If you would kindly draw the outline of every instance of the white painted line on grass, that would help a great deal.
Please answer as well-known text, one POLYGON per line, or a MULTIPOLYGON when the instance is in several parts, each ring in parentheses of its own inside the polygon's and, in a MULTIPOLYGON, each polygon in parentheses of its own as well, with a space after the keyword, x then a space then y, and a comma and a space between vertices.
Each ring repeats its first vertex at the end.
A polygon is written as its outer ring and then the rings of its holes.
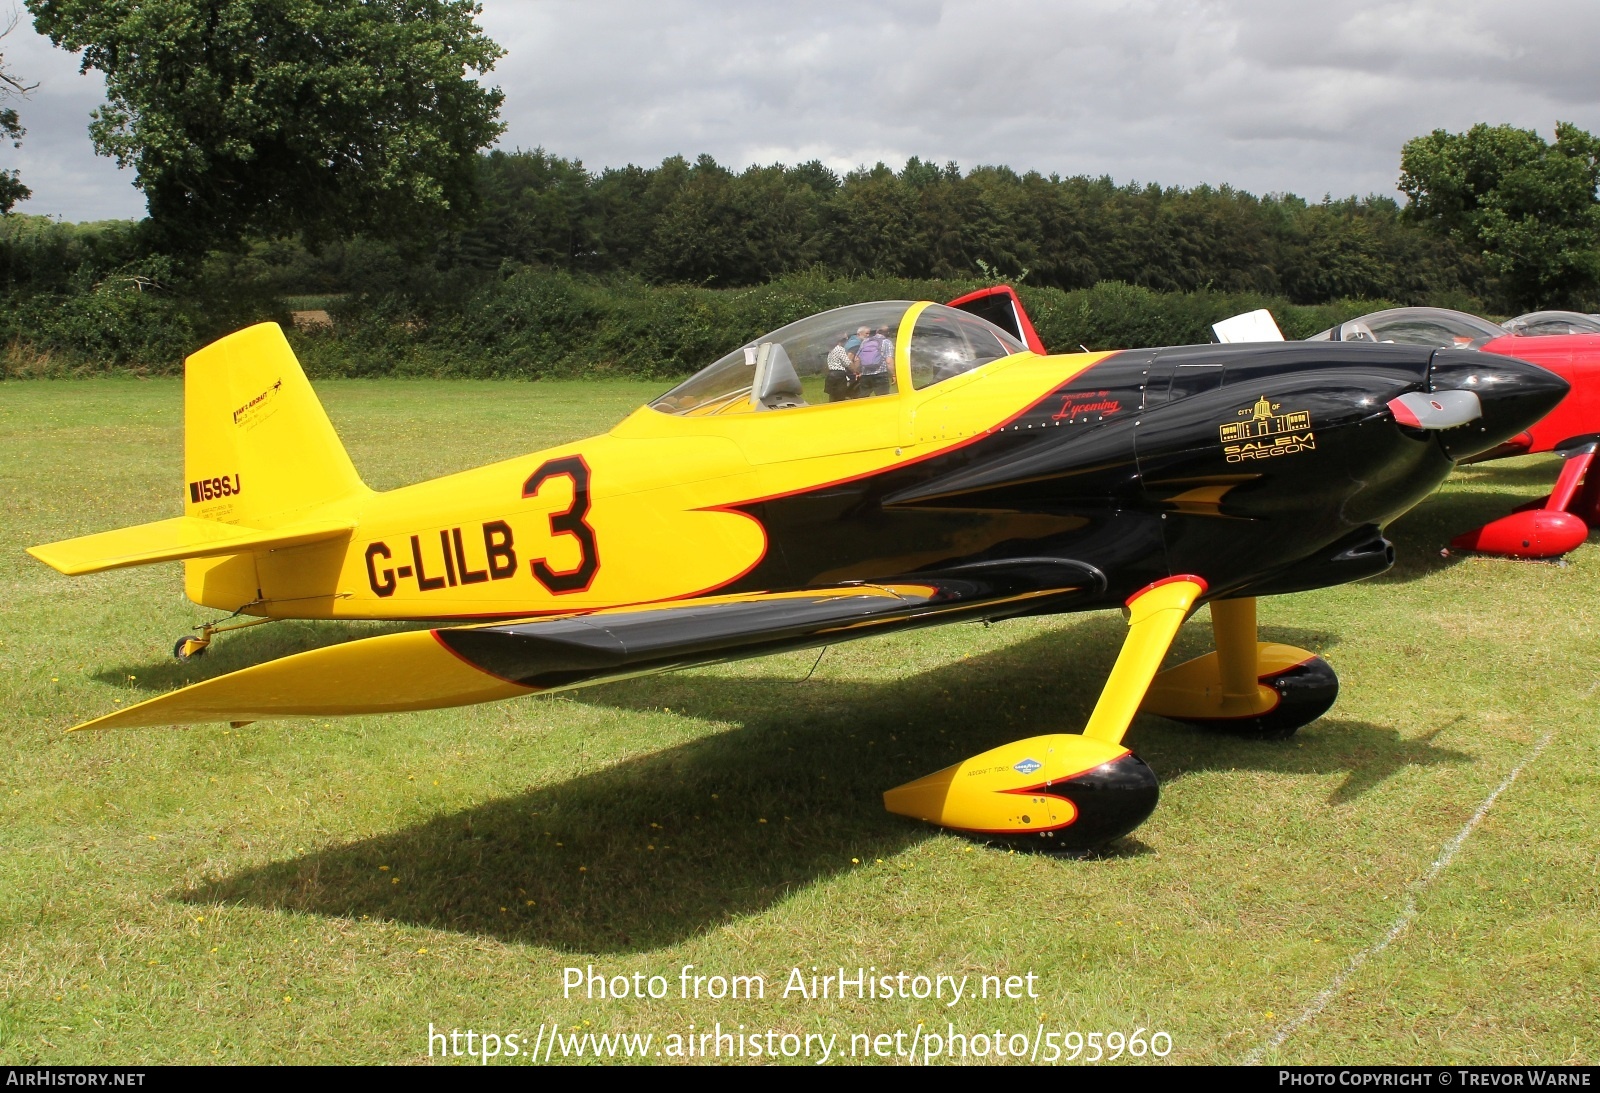
POLYGON ((1483 820, 1499 796, 1512 785, 1524 768, 1541 754, 1553 739, 1556 730, 1551 729, 1480 804, 1465 825, 1447 842, 1427 873, 1408 886, 1402 911, 1377 942, 1352 956, 1349 962, 1297 1017, 1280 1027, 1266 1043, 1258 1047, 1242 1061, 1247 1065, 1258 1065, 1266 1053, 1279 1047, 1293 1034, 1317 1017, 1341 992, 1352 975, 1370 959, 1380 954, 1406 930, 1419 913, 1417 898, 1448 866, 1469 836, 1483 820))

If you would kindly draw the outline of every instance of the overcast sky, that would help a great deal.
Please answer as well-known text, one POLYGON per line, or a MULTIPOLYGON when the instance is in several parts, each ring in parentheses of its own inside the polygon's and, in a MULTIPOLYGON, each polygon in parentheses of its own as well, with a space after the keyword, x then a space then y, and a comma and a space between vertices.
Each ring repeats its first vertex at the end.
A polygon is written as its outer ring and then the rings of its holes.
MULTIPOLYGON (((505 90, 503 148, 544 148, 595 169, 707 152, 727 166, 820 159, 839 172, 882 160, 897 168, 912 154, 928 159, 1186 186, 1227 183, 1257 193, 1289 191, 1311 198, 1393 192, 1403 142, 1437 127, 1459 132, 1479 121, 1533 128, 1550 139, 1557 119, 1600 133, 1600 3, 1592 0, 989 0, 980 2, 809 2, 788 7, 738 0, 672 3, 659 0, 485 0, 482 25, 508 52, 489 78, 505 90)), ((18 210, 80 220, 143 215, 144 203, 129 173, 94 155, 85 131, 89 112, 103 97, 98 75, 78 75, 76 60, 33 33, 27 14, 1 45, 8 69, 40 87, 17 106, 28 131, 22 149, 0 148, 0 167, 18 167, 36 195, 18 210)))

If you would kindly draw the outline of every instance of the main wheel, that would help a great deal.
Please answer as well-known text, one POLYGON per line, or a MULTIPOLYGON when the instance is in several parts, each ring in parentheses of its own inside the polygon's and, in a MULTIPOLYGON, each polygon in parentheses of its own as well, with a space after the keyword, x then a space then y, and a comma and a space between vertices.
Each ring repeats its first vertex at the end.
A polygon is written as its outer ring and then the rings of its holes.
POLYGON ((936 824, 991 843, 1031 849, 1077 852, 1096 849, 1132 831, 1152 813, 1160 794, 1156 776, 1145 763, 1122 746, 1076 734, 1048 734, 1003 745, 883 794, 888 811, 936 824))
POLYGON ((1325 714, 1335 703, 1338 693, 1338 678, 1333 668, 1321 656, 1313 656, 1306 660, 1258 678, 1259 682, 1277 693, 1278 701, 1271 709, 1256 715, 1241 717, 1172 717, 1169 713, 1163 716, 1199 727, 1255 739, 1272 740, 1289 738, 1300 728, 1325 714))
POLYGON ((1033 791, 1066 802, 1072 819, 1067 825, 1028 834, 987 833, 983 841, 1010 848, 1078 855, 1095 852, 1134 830, 1150 816, 1159 801, 1159 781, 1145 761, 1129 752, 1096 768, 1033 791))

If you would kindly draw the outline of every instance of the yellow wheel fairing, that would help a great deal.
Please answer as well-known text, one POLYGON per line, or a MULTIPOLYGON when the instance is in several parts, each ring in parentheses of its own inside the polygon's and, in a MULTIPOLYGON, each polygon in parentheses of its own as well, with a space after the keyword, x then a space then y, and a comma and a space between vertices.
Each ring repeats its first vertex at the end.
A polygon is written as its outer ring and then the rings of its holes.
POLYGON ((1337 698, 1338 678, 1326 661, 1307 650, 1275 643, 1257 643, 1256 601, 1249 597, 1212 601, 1210 607, 1216 650, 1158 673, 1147 692, 1140 711, 1201 726, 1218 728, 1258 738, 1282 738, 1325 713, 1337 698))
POLYGON ((1215 719, 1256 716, 1270 712, 1280 703, 1280 696, 1273 688, 1259 682, 1260 678, 1275 675, 1313 659, 1316 655, 1303 649, 1272 643, 1259 643, 1255 660, 1257 674, 1252 681, 1251 693, 1246 696, 1225 693, 1218 652, 1213 651, 1162 671, 1153 681, 1141 706, 1141 712, 1178 720, 1215 719))
POLYGON ((1159 786, 1149 767, 1121 746, 1079 735, 1053 734, 1007 744, 883 794, 887 811, 977 835, 1040 849, 1084 851, 1134 830, 1152 812, 1159 797, 1159 786))
POLYGON ((886 810, 927 822, 977 833, 1027 834, 1068 826, 1077 818, 1078 810, 1069 800, 1044 794, 1043 789, 1128 754, 1127 748, 1078 735, 1053 733, 1006 744, 884 793, 886 810))
POLYGON ((1216 651, 1163 671, 1152 684, 1140 711, 1206 728, 1257 739, 1282 739, 1326 713, 1338 697, 1338 678, 1326 660, 1305 649, 1263 642, 1258 646, 1256 687, 1247 704, 1226 693, 1216 651))
POLYGON ((1177 631, 1207 585, 1198 577, 1182 576, 1156 582, 1128 599, 1131 629, 1083 734, 1042 736, 1002 746, 885 793, 887 811, 977 834, 1003 836, 1047 836, 1057 848, 1083 849, 1132 830, 1153 810, 1159 792, 1153 773, 1119 743, 1177 631))

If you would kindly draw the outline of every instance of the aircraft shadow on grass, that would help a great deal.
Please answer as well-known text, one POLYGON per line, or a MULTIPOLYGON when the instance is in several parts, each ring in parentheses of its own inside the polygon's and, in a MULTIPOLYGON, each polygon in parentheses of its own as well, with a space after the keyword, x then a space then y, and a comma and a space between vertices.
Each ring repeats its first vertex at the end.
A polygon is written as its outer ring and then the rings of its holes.
MULTIPOLYGON (((580 952, 646 951, 683 940, 741 914, 761 911, 817 880, 891 856, 940 833, 883 811, 882 790, 1009 740, 1082 726, 1124 635, 1121 621, 1100 615, 1000 650, 893 681, 671 675, 627 681, 573 693, 579 701, 616 708, 677 713, 741 726, 543 788, 437 817, 388 834, 320 850, 175 893, 192 903, 237 903, 332 916, 380 918, 580 952)), ((1470 756, 1367 723, 1324 718, 1290 741, 1261 742, 1221 736, 1146 717, 1137 721, 1129 741, 1168 784, 1190 772, 1218 769, 1347 776, 1328 801, 1331 808, 1357 797, 1406 766, 1466 762, 1470 756)), ((1337 641, 1328 634, 1265 628, 1264 638, 1325 649, 1337 641)), ((1208 637, 1182 635, 1178 655, 1204 652, 1208 637)), ((1148 852, 1135 837, 1113 846, 1110 857, 1148 852)), ((827 653, 828 658, 849 657, 849 645, 827 653)), ((1041 857, 1041 868, 1072 867, 1041 857)))

